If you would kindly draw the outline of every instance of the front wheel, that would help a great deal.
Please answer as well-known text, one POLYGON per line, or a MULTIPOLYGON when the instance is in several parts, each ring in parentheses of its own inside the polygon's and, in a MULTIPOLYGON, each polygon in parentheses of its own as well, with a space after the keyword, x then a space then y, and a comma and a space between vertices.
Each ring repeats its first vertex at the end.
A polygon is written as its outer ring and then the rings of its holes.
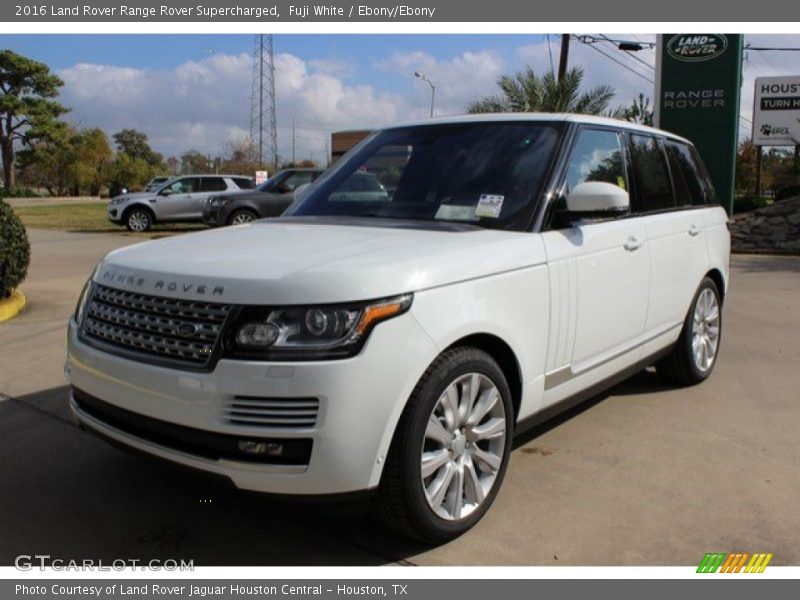
POLYGON ((144 209, 134 208, 128 212, 125 221, 126 226, 129 231, 136 232, 141 232, 148 231, 152 225, 152 219, 150 213, 144 209))
POLYGON ((258 217, 254 212, 245 209, 241 209, 234 212, 229 219, 228 223, 233 226, 240 225, 252 222, 258 219, 258 217))
POLYGON ((722 329, 721 298, 716 283, 707 276, 698 288, 685 321, 679 338, 671 353, 655 365, 659 374, 674 382, 685 385, 692 385, 704 381, 711 373, 715 365, 720 345, 722 329))
POLYGON ((513 410, 509 388, 502 370, 488 354, 476 348, 464 347, 447 351, 438 357, 417 384, 395 432, 375 504, 375 513, 381 522, 402 534, 433 543, 443 542, 461 535, 480 520, 492 504, 504 477, 510 453, 513 430, 513 410))

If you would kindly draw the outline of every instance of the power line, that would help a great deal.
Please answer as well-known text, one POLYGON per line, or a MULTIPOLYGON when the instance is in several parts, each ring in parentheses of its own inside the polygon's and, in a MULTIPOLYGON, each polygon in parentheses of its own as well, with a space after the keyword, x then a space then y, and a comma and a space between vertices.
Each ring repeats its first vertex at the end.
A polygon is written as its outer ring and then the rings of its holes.
POLYGON ((800 47, 758 47, 747 44, 745 46, 745 50, 762 51, 778 51, 795 52, 800 51, 800 47))
POLYGON ((620 61, 614 57, 608 54, 598 47, 589 42, 581 38, 585 36, 576 37, 581 43, 598 52, 610 60, 626 69, 632 73, 654 85, 655 81, 626 64, 620 61))
POLYGON ((601 37, 615 48, 620 50, 628 56, 633 59, 655 72, 655 67, 637 56, 631 51, 627 50, 623 50, 619 48, 618 44, 616 43, 606 36, 601 34, 601 37))

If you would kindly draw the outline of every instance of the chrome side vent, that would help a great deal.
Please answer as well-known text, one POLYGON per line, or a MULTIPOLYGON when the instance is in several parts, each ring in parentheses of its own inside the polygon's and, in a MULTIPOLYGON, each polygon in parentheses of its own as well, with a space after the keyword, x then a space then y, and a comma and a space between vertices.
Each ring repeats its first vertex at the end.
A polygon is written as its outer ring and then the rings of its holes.
POLYGON ((254 427, 292 429, 311 428, 316 425, 319 412, 319 398, 277 398, 242 396, 236 396, 223 404, 223 416, 229 423, 254 427))

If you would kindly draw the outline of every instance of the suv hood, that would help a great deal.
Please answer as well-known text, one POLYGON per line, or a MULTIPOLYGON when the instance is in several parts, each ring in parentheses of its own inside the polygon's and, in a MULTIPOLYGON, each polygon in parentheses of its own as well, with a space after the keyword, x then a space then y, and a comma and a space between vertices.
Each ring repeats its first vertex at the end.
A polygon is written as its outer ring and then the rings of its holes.
POLYGON ((368 226, 363 225, 365 219, 351 220, 346 224, 305 218, 264 220, 241 226, 207 231, 138 244, 114 251, 104 258, 94 276, 95 281, 117 288, 170 297, 259 305, 333 303, 381 298, 536 265, 544 262, 544 249, 540 236, 533 234, 445 226, 436 229, 401 226, 384 221, 368 226))

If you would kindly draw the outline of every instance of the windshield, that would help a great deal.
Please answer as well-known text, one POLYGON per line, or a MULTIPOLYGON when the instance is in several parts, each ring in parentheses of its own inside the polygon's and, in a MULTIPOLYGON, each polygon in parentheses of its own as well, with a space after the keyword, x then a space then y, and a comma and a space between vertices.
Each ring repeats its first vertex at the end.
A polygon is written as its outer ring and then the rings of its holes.
POLYGON ((333 216, 467 222, 483 227, 522 230, 529 224, 535 203, 559 136, 559 124, 521 121, 517 122, 479 122, 420 126, 383 130, 358 147, 317 180, 306 196, 285 214, 296 216, 333 216))
POLYGON ((279 171, 274 175, 270 178, 265 181, 256 188, 256 191, 261 192, 268 192, 275 191, 278 185, 286 179, 290 173, 289 171, 279 171))

